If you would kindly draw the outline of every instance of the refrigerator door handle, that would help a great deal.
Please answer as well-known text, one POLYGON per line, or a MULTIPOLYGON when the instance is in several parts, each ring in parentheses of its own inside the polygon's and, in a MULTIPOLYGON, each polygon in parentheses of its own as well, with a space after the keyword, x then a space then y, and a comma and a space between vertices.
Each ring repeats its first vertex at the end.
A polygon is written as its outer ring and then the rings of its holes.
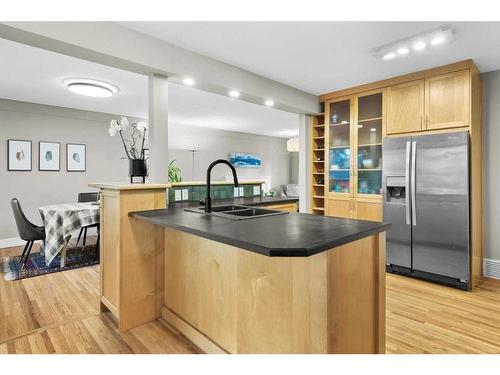
POLYGON ((406 224, 409 225, 411 224, 410 219, 410 153, 411 149, 410 146, 410 141, 406 141, 406 148, 405 179, 405 186, 406 190, 405 195, 406 220, 406 224))
POLYGON ((412 226, 416 226, 417 215, 416 210, 416 158, 417 146, 416 141, 412 141, 411 164, 411 190, 410 188, 411 196, 411 202, 412 222, 412 226))

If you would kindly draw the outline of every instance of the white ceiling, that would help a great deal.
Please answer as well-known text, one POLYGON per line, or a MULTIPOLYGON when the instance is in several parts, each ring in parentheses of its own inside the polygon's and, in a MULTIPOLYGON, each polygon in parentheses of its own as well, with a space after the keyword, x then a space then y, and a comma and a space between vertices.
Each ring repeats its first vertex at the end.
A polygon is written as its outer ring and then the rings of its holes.
MULTIPOLYGON (((148 106, 148 98, 147 77, 142 75, 129 72, 6 40, 0 38, 0 94, 1 98, 100 112, 147 118, 148 106), (69 92, 63 84, 63 79, 72 77, 97 79, 111 83, 121 88, 119 93, 110 98, 95 98, 82 96, 69 92)), ((257 105, 175 84, 171 84, 169 90, 169 121, 174 123, 237 131, 258 134, 283 137, 290 137, 298 134, 298 115, 257 105)))
POLYGON ((450 24, 457 30, 455 42, 414 55, 390 61, 383 61, 374 57, 372 53, 373 49, 449 23, 445 22, 120 22, 120 24, 179 46, 239 67, 260 75, 317 95, 332 91, 449 63, 472 58, 482 72, 500 69, 500 22, 455 22, 450 24))

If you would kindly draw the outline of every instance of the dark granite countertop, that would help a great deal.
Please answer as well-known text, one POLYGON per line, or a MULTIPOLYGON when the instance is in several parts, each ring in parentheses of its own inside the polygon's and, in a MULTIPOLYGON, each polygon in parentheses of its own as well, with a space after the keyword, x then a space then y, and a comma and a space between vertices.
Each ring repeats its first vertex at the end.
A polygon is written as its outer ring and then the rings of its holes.
MULTIPOLYGON (((134 212, 129 214, 137 219, 178 230, 268 256, 295 257, 301 257, 310 256, 321 252, 386 230, 390 228, 390 224, 366 221, 337 218, 300 213, 289 213, 280 215, 256 218, 245 220, 234 220, 213 216, 185 211, 187 207, 196 207, 200 205, 194 203, 170 204, 168 209, 134 212)), ((217 205, 231 203, 242 204, 241 198, 233 200, 217 201, 217 205)), ((268 198, 258 198, 252 198, 255 206, 257 199, 261 202, 278 203, 276 199, 272 201, 268 198)))

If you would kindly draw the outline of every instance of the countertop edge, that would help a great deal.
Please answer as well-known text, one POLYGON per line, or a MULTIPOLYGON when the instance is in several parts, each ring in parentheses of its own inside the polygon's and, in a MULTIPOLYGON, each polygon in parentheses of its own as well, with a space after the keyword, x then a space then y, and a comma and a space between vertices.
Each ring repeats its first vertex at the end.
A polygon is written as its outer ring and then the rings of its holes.
POLYGON ((152 224, 170 228, 211 240, 254 252, 263 255, 271 257, 308 257, 330 249, 338 247, 367 237, 379 233, 383 232, 390 228, 391 224, 387 223, 381 223, 378 227, 338 239, 325 242, 315 246, 307 248, 270 248, 235 239, 230 239, 224 236, 214 234, 188 227, 171 223, 159 223, 153 218, 147 218, 140 215, 141 211, 136 212, 130 212, 129 216, 133 217, 138 220, 148 222, 152 224))
POLYGON ((140 183, 135 184, 115 182, 102 182, 100 183, 89 183, 87 186, 101 189, 116 190, 139 190, 162 189, 166 189, 171 187, 171 183, 148 183, 144 184, 140 183))

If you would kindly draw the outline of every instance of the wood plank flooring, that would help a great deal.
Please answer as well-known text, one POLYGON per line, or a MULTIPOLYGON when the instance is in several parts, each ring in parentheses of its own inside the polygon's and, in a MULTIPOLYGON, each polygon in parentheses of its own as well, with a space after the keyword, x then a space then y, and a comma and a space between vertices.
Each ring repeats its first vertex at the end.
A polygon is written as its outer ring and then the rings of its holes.
MULTIPOLYGON (((99 267, 94 266, 16 281, 5 281, 0 272, 0 353, 197 353, 196 349, 164 322, 160 320, 140 326, 120 335, 114 322, 108 314, 100 315, 98 311, 99 267)), ((387 332, 386 353, 500 353, 500 281, 488 279, 475 292, 465 292, 426 282, 393 275, 387 275, 387 332)), ((22 248, 0 249, 0 264, 5 256, 19 254, 22 248)))
POLYGON ((3 275, 3 257, 20 254, 21 248, 0 249, 1 266, 0 281, 0 353, 173 353, 177 354, 197 352, 184 338, 171 331, 166 322, 156 321, 133 329, 124 334, 120 335, 115 323, 108 314, 100 315, 98 299, 99 285, 99 265, 45 275, 16 281, 5 281, 3 275))

